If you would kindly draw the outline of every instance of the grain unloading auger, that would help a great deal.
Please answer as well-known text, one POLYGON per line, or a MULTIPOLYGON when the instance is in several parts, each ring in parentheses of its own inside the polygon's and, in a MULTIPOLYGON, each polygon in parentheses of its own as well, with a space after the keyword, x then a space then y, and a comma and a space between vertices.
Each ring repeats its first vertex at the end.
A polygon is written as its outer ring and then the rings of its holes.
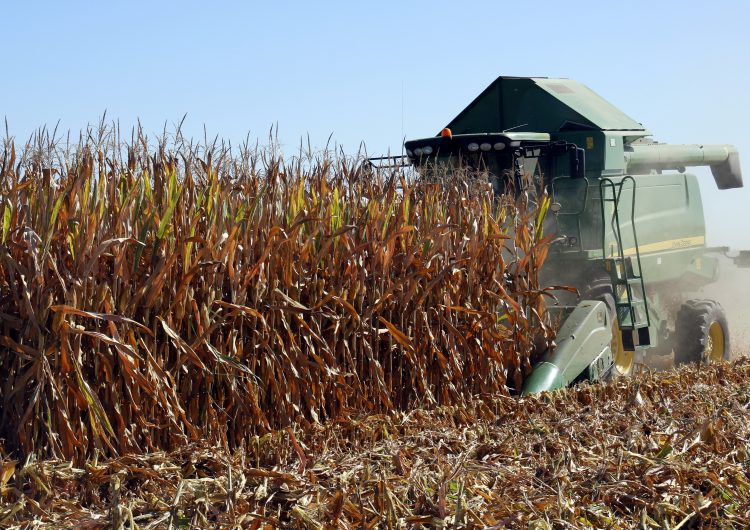
MULTIPOLYGON (((529 192, 544 186, 553 199, 547 229, 558 233, 542 272, 553 283, 575 286, 582 301, 549 308, 562 313, 563 320, 554 347, 549 349, 524 383, 523 394, 551 390, 585 379, 595 380, 618 374, 630 374, 636 360, 649 355, 673 355, 676 363, 725 359, 730 355, 726 316, 717 301, 699 298, 701 288, 717 280, 720 262, 716 250, 706 247, 704 216, 697 176, 686 172, 688 166, 709 166, 719 190, 743 187, 737 149, 727 145, 667 145, 648 139, 650 132, 582 84, 566 79, 499 77, 436 136, 405 142, 407 156, 419 171, 456 165, 487 172, 497 193, 526 186, 529 192)), ((747 253, 742 253, 735 263, 746 264, 747 253)))

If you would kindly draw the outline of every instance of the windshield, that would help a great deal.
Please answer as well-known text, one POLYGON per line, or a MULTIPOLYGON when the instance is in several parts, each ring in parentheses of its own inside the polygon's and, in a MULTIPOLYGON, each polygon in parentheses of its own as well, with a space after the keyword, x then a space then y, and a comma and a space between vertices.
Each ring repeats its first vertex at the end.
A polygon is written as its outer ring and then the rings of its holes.
POLYGON ((406 153, 422 178, 433 179, 460 176, 485 179, 490 182, 496 194, 525 192, 534 187, 538 192, 542 191, 543 181, 554 164, 549 141, 538 139, 521 139, 504 134, 494 133, 490 134, 465 135, 432 137, 405 142, 406 153))
POLYGON ((543 162, 538 153, 525 153, 533 156, 521 156, 511 151, 499 153, 495 152, 462 152, 445 154, 439 153, 435 156, 422 157, 414 163, 421 177, 429 179, 437 179, 449 176, 463 175, 469 178, 486 178, 492 186, 494 193, 499 195, 511 192, 529 191, 533 187, 537 192, 541 192, 544 173, 543 168, 543 162))

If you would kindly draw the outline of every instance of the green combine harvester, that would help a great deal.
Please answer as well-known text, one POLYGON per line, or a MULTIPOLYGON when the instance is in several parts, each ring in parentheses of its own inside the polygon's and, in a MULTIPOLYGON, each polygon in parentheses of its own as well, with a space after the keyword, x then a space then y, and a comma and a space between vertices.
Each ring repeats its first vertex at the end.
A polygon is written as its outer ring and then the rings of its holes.
MULTIPOLYGON (((555 342, 525 381, 523 394, 559 389, 581 380, 598 380, 631 373, 636 362, 648 362, 648 356, 674 354, 674 363, 709 362, 728 358, 730 350, 726 315, 717 301, 698 297, 702 287, 718 280, 720 253, 729 249, 706 247, 704 214, 697 177, 685 171, 688 166, 709 166, 719 190, 743 187, 738 151, 730 145, 668 145, 651 140, 649 131, 582 84, 567 79, 499 77, 452 120, 438 136, 405 142, 406 154, 417 170, 456 164, 489 174, 497 194, 509 191, 539 192, 544 186, 552 201, 546 227, 557 235, 542 273, 548 274, 548 283, 576 286, 581 296, 567 305, 550 307, 550 312, 561 312, 562 323, 555 342)), ((749 254, 745 251, 733 260, 739 265, 747 265, 749 254)))

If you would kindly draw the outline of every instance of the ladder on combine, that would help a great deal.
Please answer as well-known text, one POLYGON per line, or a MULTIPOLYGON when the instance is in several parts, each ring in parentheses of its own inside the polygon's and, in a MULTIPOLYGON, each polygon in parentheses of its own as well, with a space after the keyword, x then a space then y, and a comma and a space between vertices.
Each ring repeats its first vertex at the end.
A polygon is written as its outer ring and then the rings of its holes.
POLYGON ((600 190, 603 232, 602 237, 602 244, 605 266, 611 277, 618 321, 622 336, 624 350, 630 351, 651 345, 649 328, 650 320, 642 271, 640 254, 634 218, 636 181, 631 177, 627 176, 617 183, 607 178, 600 179, 600 190), (629 249, 624 249, 621 225, 620 200, 627 182, 632 182, 632 191, 630 221, 634 246, 629 249), (612 204, 612 212, 609 221, 615 241, 607 248, 607 204, 612 204))

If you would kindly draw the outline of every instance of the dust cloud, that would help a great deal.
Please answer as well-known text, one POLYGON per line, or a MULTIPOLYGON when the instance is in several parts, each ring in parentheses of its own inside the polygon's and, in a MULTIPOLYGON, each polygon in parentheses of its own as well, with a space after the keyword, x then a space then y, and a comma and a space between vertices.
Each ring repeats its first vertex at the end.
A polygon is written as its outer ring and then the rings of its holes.
POLYGON ((732 260, 725 257, 720 257, 720 266, 719 281, 706 286, 700 294, 700 298, 709 298, 718 301, 723 307, 726 313, 729 327, 732 358, 740 356, 750 356, 750 268, 739 268, 735 266, 732 260))

